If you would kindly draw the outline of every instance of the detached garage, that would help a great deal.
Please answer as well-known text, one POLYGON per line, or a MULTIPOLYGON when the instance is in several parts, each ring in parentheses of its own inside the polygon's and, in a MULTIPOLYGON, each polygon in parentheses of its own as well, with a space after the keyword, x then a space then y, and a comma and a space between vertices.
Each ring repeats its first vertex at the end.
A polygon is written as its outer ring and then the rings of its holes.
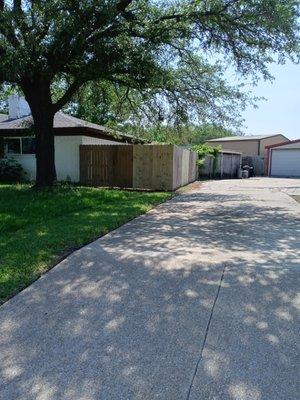
POLYGON ((275 145, 267 146, 268 152, 268 176, 287 177, 300 177, 300 139, 291 141, 275 145))

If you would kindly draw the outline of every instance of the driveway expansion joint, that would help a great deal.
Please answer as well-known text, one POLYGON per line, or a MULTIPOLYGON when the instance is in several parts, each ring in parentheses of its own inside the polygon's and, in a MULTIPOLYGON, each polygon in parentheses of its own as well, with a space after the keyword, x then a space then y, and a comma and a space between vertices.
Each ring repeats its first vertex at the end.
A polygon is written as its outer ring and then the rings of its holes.
POLYGON ((195 379, 196 376, 201 362, 203 357, 203 352, 205 348, 208 335, 213 315, 216 304, 217 303, 221 288, 224 278, 227 265, 228 264, 224 263, 223 268, 218 287, 216 295, 211 309, 209 319, 206 328, 204 337, 201 348, 199 357, 196 364, 191 382, 189 388, 187 395, 186 400, 189 400, 195 379))

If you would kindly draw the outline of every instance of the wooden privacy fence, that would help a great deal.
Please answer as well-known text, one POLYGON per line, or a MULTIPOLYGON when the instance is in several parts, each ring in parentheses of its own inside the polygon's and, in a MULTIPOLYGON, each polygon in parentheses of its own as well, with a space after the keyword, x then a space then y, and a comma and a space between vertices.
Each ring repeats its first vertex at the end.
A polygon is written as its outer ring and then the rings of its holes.
POLYGON ((173 145, 80 145, 80 181, 83 185, 142 189, 159 190, 174 190, 197 179, 197 170, 196 163, 197 157, 196 153, 173 145))
POLYGON ((205 158, 203 167, 201 167, 199 172, 199 176, 205 178, 237 178, 238 176, 238 172, 241 166, 242 158, 242 154, 238 152, 223 150, 219 154, 215 163, 211 156, 206 156, 205 158))
POLYGON ((266 168, 265 163, 265 158, 262 156, 243 156, 242 159, 242 166, 247 165, 253 167, 254 175, 257 176, 261 176, 265 175, 266 168))

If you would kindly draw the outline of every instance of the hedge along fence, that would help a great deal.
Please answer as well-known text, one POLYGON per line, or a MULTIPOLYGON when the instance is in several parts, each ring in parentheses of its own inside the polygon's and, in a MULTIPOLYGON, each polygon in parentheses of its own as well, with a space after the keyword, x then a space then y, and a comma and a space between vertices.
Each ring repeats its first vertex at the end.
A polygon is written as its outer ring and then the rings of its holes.
POLYGON ((80 145, 80 183, 84 185, 141 189, 160 190, 174 190, 196 180, 197 178, 196 153, 173 145, 80 145))

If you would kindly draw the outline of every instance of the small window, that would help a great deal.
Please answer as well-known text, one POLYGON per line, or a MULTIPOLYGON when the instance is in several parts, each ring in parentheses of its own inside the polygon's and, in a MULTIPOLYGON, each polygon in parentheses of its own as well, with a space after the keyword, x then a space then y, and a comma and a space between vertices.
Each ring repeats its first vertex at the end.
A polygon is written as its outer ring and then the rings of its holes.
POLYGON ((21 154, 21 143, 20 138, 5 138, 4 141, 4 150, 6 154, 21 154))
POLYGON ((22 138, 22 154, 35 154, 36 150, 36 142, 35 138, 22 138))

